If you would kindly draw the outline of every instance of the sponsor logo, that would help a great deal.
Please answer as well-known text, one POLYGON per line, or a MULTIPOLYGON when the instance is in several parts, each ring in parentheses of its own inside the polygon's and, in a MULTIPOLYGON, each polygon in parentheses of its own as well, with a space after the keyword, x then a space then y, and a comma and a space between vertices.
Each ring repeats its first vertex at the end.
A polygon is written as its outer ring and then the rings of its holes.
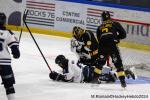
MULTIPOLYGON (((87 12, 86 25, 86 29, 88 29, 95 33, 97 29, 97 28, 101 23, 101 15, 103 11, 104 11, 106 10, 102 10, 94 8, 87 8, 87 12)), ((111 11, 109 11, 111 15, 112 16, 113 16, 113 12, 111 11)))
POLYGON ((79 25, 85 25, 85 21, 82 19, 81 18, 81 13, 80 13, 73 11, 69 11, 65 10, 63 11, 62 12, 62 16, 58 16, 56 17, 56 21, 65 23, 69 23, 79 25))
POLYGON ((17 8, 20 7, 21 7, 22 3, 22 0, 14 0, 10 2, 8 1, 7 0, 4 4, 2 1, 2 5, 8 5, 6 6, 5 7, 6 10, 5 13, 7 17, 7 24, 10 25, 21 26, 21 14, 22 12, 18 10, 21 10, 17 8))
POLYGON ((21 12, 19 11, 16 11, 12 12, 9 16, 8 21, 8 25, 10 25, 21 26, 21 12))
POLYGON ((55 18, 55 4, 51 3, 36 2, 32 1, 27 1, 26 4, 26 8, 29 9, 29 10, 26 21, 27 23, 41 26, 47 26, 54 27, 55 23, 54 24, 55 18))
POLYGON ((146 25, 138 24, 140 25, 135 25, 127 24, 126 31, 127 29, 127 34, 129 34, 139 36, 146 37, 150 37, 150 33, 149 35, 150 31, 150 26, 146 25))

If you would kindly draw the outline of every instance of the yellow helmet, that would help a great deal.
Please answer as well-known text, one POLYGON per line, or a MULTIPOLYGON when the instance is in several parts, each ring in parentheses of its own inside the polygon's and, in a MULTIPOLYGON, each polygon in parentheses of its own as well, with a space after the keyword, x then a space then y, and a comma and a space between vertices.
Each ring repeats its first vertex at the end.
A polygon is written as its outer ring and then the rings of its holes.
POLYGON ((73 30, 72 32, 74 37, 78 39, 84 34, 85 30, 80 27, 76 26, 75 27, 74 25, 73 30))

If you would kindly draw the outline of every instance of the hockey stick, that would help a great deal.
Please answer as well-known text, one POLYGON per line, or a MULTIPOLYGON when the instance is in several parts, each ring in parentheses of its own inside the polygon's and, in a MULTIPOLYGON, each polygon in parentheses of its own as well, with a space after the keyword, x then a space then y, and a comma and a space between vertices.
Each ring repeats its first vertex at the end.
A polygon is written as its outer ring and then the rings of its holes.
MULTIPOLYGON (((19 37, 19 44, 21 39, 21 38, 24 25, 24 21, 21 28, 21 31, 19 37)), ((24 16, 26 12, 26 9, 23 14, 23 18, 22 19, 25 17, 26 20, 26 16, 24 16)))
POLYGON ((22 34, 22 30, 23 30, 21 27, 21 31, 19 37, 19 44, 21 39, 22 34))
POLYGON ((28 10, 25 10, 25 12, 23 16, 23 21, 26 27, 30 34, 36 45, 44 60, 46 64, 50 71, 51 73, 52 71, 47 61, 40 48, 34 37, 29 28, 26 22, 26 18, 28 13, 28 10))

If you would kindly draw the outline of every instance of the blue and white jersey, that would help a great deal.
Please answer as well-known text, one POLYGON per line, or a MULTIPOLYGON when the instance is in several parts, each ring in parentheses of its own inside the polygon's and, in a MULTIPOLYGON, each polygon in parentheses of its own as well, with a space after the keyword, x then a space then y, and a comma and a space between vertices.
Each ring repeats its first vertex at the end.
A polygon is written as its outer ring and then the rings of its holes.
POLYGON ((82 73, 82 68, 80 68, 78 67, 76 62, 72 60, 69 60, 68 63, 68 68, 66 70, 68 71, 63 70, 63 75, 65 75, 65 79, 67 80, 71 80, 73 82, 77 82, 78 83, 82 82, 83 78, 82 73))
MULTIPOLYGON (((86 65, 82 64, 81 67, 81 69, 74 60, 69 60, 68 63, 68 67, 65 67, 68 69, 62 69, 64 70, 60 73, 63 74, 65 76, 65 80, 68 80, 70 82, 74 82, 79 83, 83 82, 84 79, 83 70, 86 66, 87 67, 86 65)), ((110 74, 108 73, 114 74, 113 70, 112 72, 111 69, 112 68, 105 66, 104 67, 102 71, 102 74, 110 74)), ((89 74, 88 71, 87 74, 89 74)))
MULTIPOLYGON (((11 56, 9 52, 8 47, 12 49, 10 50, 13 51, 12 48, 12 46, 15 46, 15 48, 19 46, 19 44, 16 37, 15 36, 11 31, 7 30, 0 30, 0 65, 10 65, 11 63, 11 56)), ((20 53, 19 51, 19 55, 20 57, 20 53)))

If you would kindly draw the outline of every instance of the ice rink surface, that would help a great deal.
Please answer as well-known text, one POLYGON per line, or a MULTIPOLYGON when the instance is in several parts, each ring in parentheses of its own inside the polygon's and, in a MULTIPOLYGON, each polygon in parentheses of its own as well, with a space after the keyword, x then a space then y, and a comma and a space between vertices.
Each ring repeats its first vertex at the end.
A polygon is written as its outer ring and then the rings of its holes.
MULTIPOLYGON (((21 55, 20 59, 16 60, 14 59, 12 60, 12 64, 16 79, 16 85, 15 83, 16 92, 16 96, 17 100, 150 100, 150 79, 148 78, 138 77, 135 81, 131 80, 127 80, 127 88, 125 89, 121 88, 119 82, 116 82, 116 84, 103 84, 97 85, 97 84, 75 83, 71 83, 55 82, 49 79, 49 76, 48 76, 50 72, 48 68, 40 54, 35 44, 29 34, 24 32, 21 39, 20 46, 21 55)), ((70 50, 70 39, 65 38, 61 37, 50 36, 44 35, 34 34, 34 36, 41 49, 47 60, 52 70, 59 70, 59 68, 54 62, 55 57, 60 54, 63 54, 70 59, 77 59, 75 54, 73 54, 70 50)), ((130 49, 124 48, 119 48, 121 49, 122 57, 125 65, 126 64, 136 64, 143 63, 150 64, 150 52, 137 51, 137 50, 130 49)), ((1 84, 0 89, 0 100, 7 100, 3 86, 1 84)))

